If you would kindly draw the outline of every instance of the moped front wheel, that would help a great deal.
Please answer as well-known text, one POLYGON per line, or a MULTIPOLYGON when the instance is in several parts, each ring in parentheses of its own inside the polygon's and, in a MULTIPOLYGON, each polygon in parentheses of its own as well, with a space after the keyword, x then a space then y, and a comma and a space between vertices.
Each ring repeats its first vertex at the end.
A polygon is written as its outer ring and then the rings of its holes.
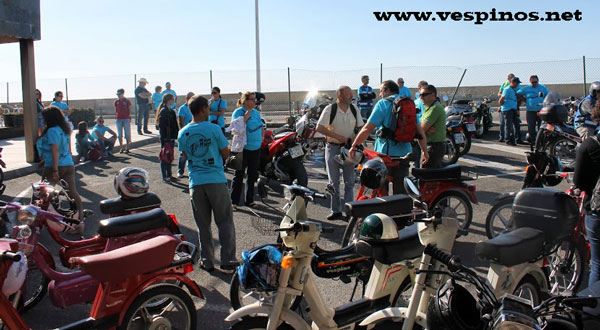
POLYGON ((475 126, 476 128, 475 133, 474 133, 477 138, 482 138, 484 135, 486 130, 483 122, 483 118, 479 116, 475 122, 475 126))
POLYGON ((431 206, 431 209, 441 208, 443 217, 450 217, 456 219, 461 230, 468 230, 472 221, 473 215, 473 209, 470 200, 460 193, 453 191, 447 191, 440 195, 431 206))
POLYGON ((119 324, 118 329, 123 330, 146 329, 197 329, 197 315, 193 300, 188 293, 181 288, 177 286, 166 284, 160 284, 149 289, 141 293, 128 308, 121 324, 119 324), (156 300, 170 300, 170 304, 159 310, 149 307, 155 305, 156 300))
MULTIPOLYGON (((246 317, 241 320, 230 327, 230 330, 255 330, 266 329, 268 322, 268 317, 262 316, 253 316, 249 317, 246 317)), ((295 330, 292 326, 284 323, 277 327, 278 330, 295 330)))
POLYGON ((584 261, 586 253, 585 248, 585 238, 574 236, 562 242, 555 253, 548 256, 545 270, 549 284, 550 294, 557 295, 570 296, 577 292, 582 281, 583 276, 587 271, 587 262, 584 261))
POLYGON ((360 230, 360 225, 361 225, 364 218, 352 217, 351 217, 347 225, 343 235, 341 243, 341 247, 344 247, 348 245, 354 240, 358 237, 360 230))
POLYGON ((528 275, 526 275, 517 286, 512 294, 518 297, 523 298, 530 301, 532 307, 538 306, 541 302, 541 290, 539 284, 531 277, 528 275))
MULTIPOLYGON (((47 293, 48 284, 50 283, 50 279, 44 275, 31 256, 28 260, 28 269, 25 282, 23 288, 21 299, 18 305, 18 309, 21 314, 26 312, 38 304, 47 293)), ((47 266, 55 271, 55 268, 54 260, 48 249, 39 242, 36 248, 47 262, 47 266)))
MULTIPOLYGON (((235 272, 232 278, 230 285, 230 300, 232 308, 235 310, 258 301, 268 298, 268 293, 258 291, 254 290, 244 290, 240 284, 239 277, 237 272, 235 272)), ((296 310, 300 304, 303 296, 296 296, 292 301, 290 308, 292 310, 296 310)), ((273 294, 276 292, 272 292, 273 294)))

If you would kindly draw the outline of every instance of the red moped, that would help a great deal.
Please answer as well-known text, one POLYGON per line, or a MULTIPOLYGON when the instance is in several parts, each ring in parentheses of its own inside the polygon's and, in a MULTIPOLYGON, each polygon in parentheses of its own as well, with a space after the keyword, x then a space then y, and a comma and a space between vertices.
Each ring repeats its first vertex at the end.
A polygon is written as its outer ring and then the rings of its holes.
MULTIPOLYGON (((450 165, 439 169, 413 168, 412 173, 412 179, 419 190, 422 197, 422 201, 426 203, 429 210, 442 208, 444 216, 454 217, 459 223, 461 235, 465 233, 471 224, 473 216, 472 203, 479 204, 475 194, 476 186, 465 182, 476 178, 476 176, 463 176, 460 165, 450 165)), ((411 158, 411 154, 399 159, 395 159, 389 156, 364 148, 363 153, 366 159, 379 161, 383 163, 387 171, 384 184, 376 188, 368 188, 361 174, 361 183, 355 200, 371 199, 388 195, 388 186, 393 181, 393 177, 387 174, 390 168, 400 165, 401 160, 407 161, 411 158)), ((342 241, 342 246, 348 245, 358 234, 362 218, 351 217, 346 228, 342 241)), ((359 168, 362 172, 362 163, 359 168)))
MULTIPOLYGON (((298 140, 296 132, 283 132, 275 135, 269 130, 264 131, 262 144, 260 150, 260 163, 259 170, 261 175, 266 178, 279 181, 281 183, 290 184, 296 179, 298 185, 307 186, 308 180, 306 170, 302 162, 304 151, 298 140)), ((260 195, 261 191, 262 181, 260 181, 258 190, 260 195)))
MULTIPOLYGON (((97 282, 89 317, 62 327, 60 329, 196 329, 197 317, 193 300, 187 292, 178 286, 165 283, 169 281, 178 281, 193 295, 204 300, 201 287, 185 275, 193 270, 193 255, 180 251, 181 241, 170 235, 161 235, 104 253, 78 258, 77 262, 81 270, 76 272, 97 282)), ((28 246, 13 239, 0 239, 0 287, 8 289, 0 297, 0 325, 6 326, 11 330, 30 329, 6 295, 19 295, 18 289, 23 280, 13 269, 13 263, 20 262, 17 266, 20 272, 27 271, 27 262, 21 262, 26 256, 28 252, 22 248, 28 246)), ((27 235, 26 226, 20 226, 21 233, 27 235)), ((72 290, 71 295, 77 295, 80 291, 72 290)))

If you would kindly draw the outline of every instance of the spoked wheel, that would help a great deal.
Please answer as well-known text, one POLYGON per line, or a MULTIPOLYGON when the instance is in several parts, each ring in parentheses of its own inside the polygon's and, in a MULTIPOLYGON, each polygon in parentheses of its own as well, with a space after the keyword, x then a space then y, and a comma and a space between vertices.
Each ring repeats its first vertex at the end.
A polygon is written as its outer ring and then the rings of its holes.
POLYGON ((514 290, 513 295, 526 299, 530 301, 532 307, 538 306, 541 301, 540 298, 541 290, 537 282, 532 278, 526 275, 517 286, 514 290))
POLYGON ((486 218, 486 225, 485 223, 487 237, 491 239, 495 237, 504 232, 512 231, 512 205, 514 200, 514 196, 510 196, 502 199, 495 204, 489 212, 486 218))
POLYGON ((177 286, 167 284, 163 284, 151 288, 145 291, 135 299, 126 312, 123 321, 117 329, 137 330, 146 329, 197 329, 196 324, 197 319, 195 306, 189 294, 181 288, 177 286), (159 310, 150 307, 157 301, 169 300, 170 304, 159 310))
POLYGON ((575 159, 577 151, 577 144, 576 142, 563 137, 556 139, 551 145, 550 148, 550 154, 556 156, 561 161, 564 166, 568 166, 570 167, 575 165, 575 159))
MULTIPOLYGON (((252 317, 247 317, 238 322, 229 328, 232 330, 258 330, 267 328, 268 321, 268 317, 262 316, 250 316, 252 317)), ((294 328, 287 324, 282 324, 277 327, 278 330, 293 330, 294 328)))
POLYGON ((347 225, 343 235, 341 243, 341 247, 344 247, 348 245, 358 237, 360 231, 360 227, 364 218, 351 217, 347 225))
POLYGON ((465 135, 463 131, 462 133, 464 138, 464 144, 458 146, 459 156, 462 156, 467 154, 470 150, 472 142, 472 138, 470 133, 466 134, 465 135))
POLYGON ((452 137, 447 135, 446 137, 444 154, 442 158, 442 162, 443 166, 447 166, 456 163, 460 155, 459 156, 458 148, 454 141, 452 137))
POLYGON ((473 209, 470 200, 461 194, 453 191, 448 191, 440 195, 433 204, 432 209, 438 207, 442 209, 442 216, 457 219, 460 229, 467 230, 470 226, 473 216, 473 209))
POLYGON ((485 127, 483 121, 483 117, 481 116, 479 116, 475 122, 475 125, 476 129, 474 133, 477 138, 482 138, 485 133, 485 127))
MULTIPOLYGON (((23 291, 18 306, 19 313, 24 313, 26 312, 38 304, 47 293, 48 286, 50 279, 44 275, 31 256, 27 260, 28 264, 28 268, 23 291)), ((55 269, 54 261, 48 250, 39 242, 36 248, 44 257, 44 258, 51 269, 55 269)))
POLYGON ((546 271, 551 295, 557 295, 570 296, 577 292, 583 276, 586 272, 587 265, 584 259, 585 252, 583 251, 584 247, 580 242, 573 241, 572 238, 561 243, 556 252, 547 257, 546 271))
MULTIPOLYGON (((230 301, 233 309, 236 310, 240 308, 258 301, 267 301, 273 297, 276 292, 268 292, 252 290, 245 290, 240 284, 239 277, 237 272, 235 272, 232 278, 230 285, 230 301)), ((303 296, 295 296, 291 303, 290 310, 296 310, 300 304, 303 296)))

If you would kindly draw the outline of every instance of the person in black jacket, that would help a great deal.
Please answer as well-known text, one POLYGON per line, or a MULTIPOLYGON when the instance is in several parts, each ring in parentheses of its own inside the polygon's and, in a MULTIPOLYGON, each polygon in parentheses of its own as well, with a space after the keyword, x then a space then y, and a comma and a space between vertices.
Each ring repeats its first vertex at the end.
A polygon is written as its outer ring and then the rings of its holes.
MULTIPOLYGON (((597 131, 595 136, 591 136, 582 142, 577 153, 574 177, 574 182, 575 186, 585 192, 584 207, 586 211, 585 224, 591 251, 591 265, 589 283, 594 283, 600 279, 600 214, 596 214, 592 213, 589 205, 590 197, 600 177, 600 135, 597 131)), ((597 103, 592 113, 592 120, 600 124, 600 103, 597 103)))
MULTIPOLYGON (((168 93, 164 93, 161 104, 159 106, 159 111, 158 122, 161 145, 163 148, 168 142, 172 146, 178 135, 178 125, 175 111, 170 108, 175 102, 173 95, 168 93)), ((170 162, 161 161, 161 173, 164 182, 169 182, 173 179, 172 175, 171 166, 172 157, 170 162)), ((173 155, 173 147, 171 148, 171 156, 173 155)))

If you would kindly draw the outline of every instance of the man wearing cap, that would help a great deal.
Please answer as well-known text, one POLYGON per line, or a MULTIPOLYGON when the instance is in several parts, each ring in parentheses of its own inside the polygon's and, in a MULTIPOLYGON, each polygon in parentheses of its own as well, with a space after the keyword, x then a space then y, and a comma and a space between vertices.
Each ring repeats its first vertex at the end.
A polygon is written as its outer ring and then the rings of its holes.
POLYGON ((325 158, 326 168, 329 180, 329 185, 332 189, 331 208, 331 214, 326 218, 330 220, 343 219, 342 210, 342 205, 353 200, 354 174, 354 166, 356 165, 351 162, 339 162, 335 159, 340 156, 340 151, 343 146, 349 147, 352 140, 356 134, 357 128, 363 126, 363 120, 360 113, 356 110, 352 104, 352 92, 349 86, 340 86, 337 90, 337 103, 326 106, 323 110, 317 124, 317 131, 327 137, 327 145, 325 149, 325 158), (344 203, 340 203, 340 171, 341 169, 344 181, 344 203))
POLYGON ((412 94, 408 88, 404 86, 405 83, 403 78, 401 77, 397 79, 397 81, 399 88, 399 96, 403 97, 407 97, 412 98, 412 94))
POLYGON ((171 89, 171 84, 170 82, 166 82, 165 87, 166 89, 161 93, 161 97, 165 95, 167 93, 173 95, 174 99, 174 102, 171 108, 171 109, 175 109, 177 100, 177 95, 175 91, 171 89))
POLYGON ((137 88, 136 88, 134 92, 137 106, 138 106, 137 128, 139 135, 143 135, 142 130, 142 119, 143 121, 143 129, 144 133, 150 134, 151 133, 148 129, 148 124, 149 112, 151 107, 151 103, 152 95, 145 87, 148 83, 145 77, 138 80, 139 84, 137 88))
POLYGON ((376 97, 376 96, 372 88, 368 86, 369 80, 369 76, 364 74, 361 78, 363 85, 359 87, 357 91, 358 101, 358 106, 360 110, 362 118, 368 118, 372 109, 374 101, 373 101, 376 97))
POLYGON ((505 138, 507 139, 506 143, 509 145, 516 146, 515 139, 519 137, 517 136, 519 133, 515 131, 514 123, 518 120, 517 115, 517 111, 518 107, 517 102, 517 95, 516 90, 521 81, 518 77, 513 77, 511 81, 509 86, 504 89, 499 100, 499 103, 501 106, 502 115, 504 116, 505 124, 505 138))

